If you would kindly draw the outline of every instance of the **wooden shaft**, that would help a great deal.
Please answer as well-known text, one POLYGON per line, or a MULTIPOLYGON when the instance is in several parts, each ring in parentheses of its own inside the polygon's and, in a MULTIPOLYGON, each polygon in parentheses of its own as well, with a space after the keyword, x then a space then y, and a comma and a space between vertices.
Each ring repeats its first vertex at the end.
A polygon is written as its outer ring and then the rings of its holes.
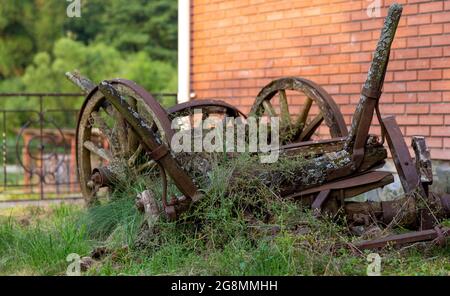
POLYGON ((365 146, 374 111, 378 103, 379 95, 382 88, 389 58, 390 50, 400 18, 402 11, 402 6, 398 4, 392 4, 389 9, 388 14, 385 20, 369 71, 361 95, 360 101, 355 111, 346 146, 347 151, 352 152, 355 170, 361 163, 365 146))

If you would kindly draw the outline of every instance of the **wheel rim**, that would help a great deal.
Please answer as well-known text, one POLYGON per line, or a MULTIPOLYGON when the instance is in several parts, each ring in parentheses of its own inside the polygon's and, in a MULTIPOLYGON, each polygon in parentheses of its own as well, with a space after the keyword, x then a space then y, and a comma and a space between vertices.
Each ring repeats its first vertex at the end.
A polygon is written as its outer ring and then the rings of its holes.
POLYGON ((216 100, 198 100, 196 101, 187 102, 178 104, 168 109, 169 117, 172 121, 176 117, 180 116, 191 115, 194 109, 199 108, 206 109, 207 113, 222 113, 228 116, 236 118, 237 117, 241 117, 246 118, 245 114, 243 114, 240 110, 233 106, 225 102, 216 100))
POLYGON ((306 79, 293 77, 288 77, 275 80, 263 87, 257 96, 249 115, 259 118, 266 114, 270 116, 280 116, 280 139, 283 144, 297 142, 308 141, 321 124, 324 122, 328 128, 332 138, 343 137, 347 136, 348 134, 344 119, 337 105, 328 93, 321 87, 313 82, 306 79), (301 110, 293 120, 291 112, 290 114, 286 90, 299 92, 305 95, 306 99, 301 110), (317 106, 320 112, 308 122, 308 117, 313 103, 317 106), (278 92, 279 102, 279 112, 276 111, 271 101, 278 92))

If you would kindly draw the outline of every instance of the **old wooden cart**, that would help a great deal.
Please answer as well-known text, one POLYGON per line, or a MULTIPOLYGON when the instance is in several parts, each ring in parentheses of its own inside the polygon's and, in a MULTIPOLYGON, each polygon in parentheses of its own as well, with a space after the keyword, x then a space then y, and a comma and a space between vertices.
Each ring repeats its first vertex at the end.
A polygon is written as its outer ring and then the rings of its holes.
MULTIPOLYGON (((389 242, 406 243, 421 240, 443 239, 450 230, 439 226, 439 219, 450 214, 450 195, 435 195, 427 189, 432 182, 431 160, 424 138, 419 136, 413 137, 412 143, 415 154, 414 163, 394 117, 382 117, 378 107, 392 43, 402 11, 401 5, 394 4, 389 9, 357 107, 349 131, 337 106, 330 95, 321 87, 307 79, 292 77, 278 79, 265 86, 258 95, 249 115, 259 118, 267 115, 280 117, 280 131, 282 146, 278 147, 281 157, 304 155, 306 161, 297 168, 294 181, 286 182, 279 180, 283 185, 279 196, 299 200, 311 206, 317 214, 323 211, 335 213, 341 210, 353 224, 365 223, 369 217, 387 224, 392 222, 420 230, 405 235, 389 237, 360 244, 361 248, 382 247, 389 242), (392 156, 405 193, 405 198, 384 202, 349 202, 349 198, 393 182, 393 174, 376 170, 383 165, 387 155, 385 139, 392 156), (307 98, 302 110, 297 116, 290 114, 286 91, 295 91, 303 94, 307 98), (327 126, 332 139, 311 141, 311 137, 321 124, 327 126), (369 130, 375 113, 383 130, 381 136, 370 135, 369 130), (313 105, 317 105, 319 114, 308 120, 313 105), (273 102, 277 96, 279 103, 278 113, 273 102), (418 209, 421 202, 425 202, 426 206, 418 209)), ((233 106, 221 101, 196 101, 180 104, 166 110, 144 89, 132 81, 121 79, 106 80, 96 85, 80 75, 68 73, 68 77, 88 94, 80 113, 77 132, 77 153, 79 178, 84 196, 89 203, 94 203, 103 187, 114 188, 125 171, 133 171, 138 174, 153 169, 157 170, 156 175, 162 180, 163 188, 160 199, 165 217, 174 220, 202 198, 198 185, 196 172, 203 176, 208 166, 203 163, 198 168, 192 159, 204 159, 204 153, 188 158, 171 150, 171 141, 175 131, 172 124, 175 117, 183 116, 193 121, 194 109, 201 109, 201 117, 228 116, 245 120, 246 116, 233 106), (167 195, 168 176, 182 194, 168 200, 167 195), (103 145, 96 144, 95 139, 101 135, 107 139, 103 145), (139 161, 141 155, 146 155, 146 162, 139 161), (93 155, 103 160, 94 162, 93 155)))

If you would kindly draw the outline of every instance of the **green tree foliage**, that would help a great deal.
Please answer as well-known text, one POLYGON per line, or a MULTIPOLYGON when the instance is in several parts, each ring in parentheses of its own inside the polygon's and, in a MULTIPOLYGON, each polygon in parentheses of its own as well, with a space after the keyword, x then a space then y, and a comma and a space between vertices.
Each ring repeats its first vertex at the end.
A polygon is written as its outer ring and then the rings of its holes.
POLYGON ((19 75, 22 69, 30 62, 30 58, 34 51, 34 45, 32 36, 32 32, 30 32, 29 27, 33 8, 32 1, 28 0, 22 1, 2 1, 0 8, 0 78, 19 75))
MULTIPOLYGON (((76 70, 97 83, 103 80, 118 77, 122 77, 133 80, 148 90, 156 93, 173 91, 176 86, 176 71, 171 64, 160 61, 152 60, 146 52, 141 52, 129 54, 124 54, 114 48, 103 43, 96 43, 92 45, 88 45, 63 37, 56 42, 51 53, 41 52, 35 55, 32 63, 27 67, 25 72, 19 81, 8 80, 8 86, 23 89, 30 92, 40 92, 47 90, 51 92, 80 92, 80 90, 67 80, 64 74, 69 70, 76 70), (11 86, 14 81, 15 85, 11 86)), ((71 99, 64 100, 55 99, 45 101, 45 108, 72 109, 81 105, 81 100, 71 99)), ((20 109, 33 108, 38 101, 30 99, 31 100, 5 100, 1 102, 3 108, 12 109, 20 109)), ((19 126, 28 120, 29 114, 23 113, 12 119, 19 126)), ((58 114, 58 122, 66 124, 73 122, 73 118, 64 118, 63 114, 58 114)), ((161 100, 162 104, 167 106, 174 102, 161 100)))
POLYGON ((27 64, 31 62, 34 53, 41 51, 47 51, 51 50, 54 41, 64 35, 63 25, 67 17, 64 12, 66 3, 62 1, 31 0, 22 0, 18 1, 2 1, 0 8, 0 77, 7 77, 20 75, 27 64))
POLYGON ((95 80, 100 80, 110 75, 129 75, 125 78, 143 80, 143 84, 151 90, 161 91, 173 87, 176 81, 174 69, 176 61, 177 1, 119 0, 112 1, 94 0, 82 0, 82 18, 70 18, 66 16, 67 1, 21 0, 19 1, 3 1, 0 6, 0 91, 14 90, 37 90, 35 86, 40 86, 39 91, 64 91, 68 87, 56 77, 52 77, 53 83, 43 81, 44 78, 78 67, 80 71, 95 80), (121 64, 125 61, 131 64, 129 68, 121 64), (22 83, 15 78, 24 75, 22 83), (134 73, 144 68, 146 73, 134 73), (46 70, 44 65, 51 65, 51 69, 46 70))
MULTIPOLYGON (((64 72, 76 70, 97 83, 104 79, 120 77, 135 81, 151 92, 176 92, 177 78, 176 72, 177 20, 177 1, 117 0, 113 1, 95 0, 82 0, 81 18, 69 18, 66 14, 67 2, 63 0, 27 0, 13 1, 7 0, 0 3, 0 92, 80 92, 77 88, 65 79, 64 72)), ((0 100, 0 108, 13 109, 36 109, 39 103, 35 98, 0 100)), ((45 108, 71 109, 79 108, 82 100, 66 99, 45 101, 45 108)), ((30 114, 23 113, 8 119, 8 126, 20 126, 29 120, 30 114)), ((67 127, 73 119, 61 117, 57 120, 67 127)), ((166 100, 161 103, 167 106, 175 102, 166 100)))
POLYGON ((110 1, 105 5, 105 0, 86 0, 82 9, 83 16, 79 19, 69 19, 66 25, 67 30, 76 36, 77 39, 87 43, 94 41, 106 42, 113 45, 123 52, 131 52, 146 51, 153 59, 169 61, 175 65, 176 59, 177 37, 177 1, 120 0, 110 1))
POLYGON ((22 77, 22 81, 26 90, 31 91, 41 91, 43 88, 58 92, 75 92, 79 90, 65 79, 64 72, 75 69, 95 82, 99 82, 105 79, 117 77, 124 77, 135 81, 151 92, 155 92, 174 91, 167 88, 176 75, 174 67, 170 64, 165 62, 152 60, 150 56, 145 52, 124 54, 115 48, 102 43, 96 43, 91 45, 87 45, 67 38, 61 38, 55 44, 51 55, 45 52, 36 54, 32 64, 27 67, 25 73, 22 77))

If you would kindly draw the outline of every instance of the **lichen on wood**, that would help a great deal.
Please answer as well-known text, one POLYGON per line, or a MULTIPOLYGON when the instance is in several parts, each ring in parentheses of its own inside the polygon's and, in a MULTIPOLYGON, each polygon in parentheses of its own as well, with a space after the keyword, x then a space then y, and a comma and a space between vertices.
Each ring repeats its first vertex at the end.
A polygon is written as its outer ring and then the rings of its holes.
MULTIPOLYGON (((402 11, 402 6, 398 4, 393 4, 390 7, 382 29, 381 33, 366 80, 364 84, 364 88, 373 92, 381 92, 389 59, 390 49, 392 44, 402 11)), ((361 123, 365 122, 371 122, 375 105, 373 104, 368 104, 368 100, 374 99, 376 100, 379 98, 368 98, 365 94, 361 94, 360 101, 357 106, 353 118, 346 145, 346 148, 350 151, 353 147, 358 136, 358 134, 367 136, 369 125, 361 123)))

